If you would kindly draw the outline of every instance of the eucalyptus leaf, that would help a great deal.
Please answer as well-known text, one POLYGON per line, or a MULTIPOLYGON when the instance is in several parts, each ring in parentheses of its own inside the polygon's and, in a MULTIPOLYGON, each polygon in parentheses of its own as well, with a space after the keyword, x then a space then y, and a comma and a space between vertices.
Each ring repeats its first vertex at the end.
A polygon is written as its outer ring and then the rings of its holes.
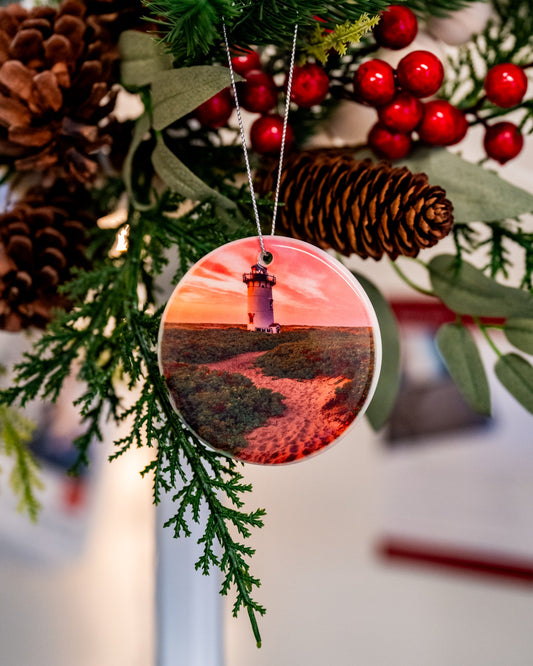
POLYGON ((399 387, 400 379, 400 346, 398 325, 389 304, 377 287, 364 276, 353 273, 365 290, 375 310, 380 329, 382 352, 382 361, 381 372, 375 392, 365 414, 373 429, 378 430, 385 424, 393 408, 399 387))
POLYGON ((533 294, 520 289, 504 286, 483 274, 480 270, 463 260, 459 267, 456 266, 456 257, 452 255, 438 255, 432 259, 428 265, 433 291, 450 309, 457 313, 475 316, 500 317, 514 317, 533 318, 533 294))
POLYGON ((445 149, 425 148, 414 152, 412 156, 402 161, 402 165, 407 166, 412 172, 425 172, 431 184, 441 186, 453 204, 455 222, 494 222, 516 217, 533 211, 533 194, 513 185, 496 174, 482 167, 467 161, 445 149))
POLYGON ((512 353, 499 357, 494 369, 497 377, 505 388, 509 391, 518 402, 530 412, 533 413, 533 366, 524 358, 516 354, 512 353))
POLYGON ((533 354, 533 319, 517 317, 518 318, 511 318, 506 321, 503 330, 509 342, 522 351, 529 354, 533 354))
POLYGON ((121 58, 121 81, 126 88, 139 88, 150 84, 157 73, 172 68, 173 62, 172 56, 165 52, 164 48, 155 41, 154 37, 146 33, 132 30, 121 32, 118 45, 121 58))
POLYGON ((460 391, 470 406, 476 411, 482 414, 489 415, 491 410, 490 399, 490 390, 486 374, 478 348, 472 335, 469 330, 460 324, 453 323, 441 325, 436 338, 437 344, 452 377, 460 391))
MULTIPOLYGON (((162 130, 189 113, 223 89, 231 84, 229 69, 221 66, 206 66, 202 65, 171 70, 157 73, 152 83, 153 125, 156 130, 162 130)), ((236 82, 243 79, 235 75, 236 82)))
POLYGON ((152 154, 152 162, 155 170, 159 176, 169 188, 181 194, 185 197, 194 201, 201 201, 207 199, 211 199, 221 208, 226 209, 235 208, 235 203, 207 185, 199 178, 185 165, 181 162, 178 158, 165 144, 163 138, 159 135, 156 146, 152 154))

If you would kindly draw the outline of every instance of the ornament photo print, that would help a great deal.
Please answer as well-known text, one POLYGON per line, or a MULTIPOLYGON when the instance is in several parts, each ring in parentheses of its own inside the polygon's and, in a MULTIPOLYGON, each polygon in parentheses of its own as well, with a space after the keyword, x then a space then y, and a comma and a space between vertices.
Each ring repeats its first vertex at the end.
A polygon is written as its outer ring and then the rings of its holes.
POLYGON ((265 238, 266 249, 273 257, 267 267, 261 260, 259 239, 255 237, 234 241, 214 250, 192 267, 175 288, 163 315, 159 339, 159 364, 175 408, 185 423, 207 445, 242 461, 263 464, 283 464, 303 459, 322 450, 343 435, 368 406, 376 385, 381 363, 381 345, 376 315, 362 287, 344 265, 322 250, 300 240, 270 236, 265 238))

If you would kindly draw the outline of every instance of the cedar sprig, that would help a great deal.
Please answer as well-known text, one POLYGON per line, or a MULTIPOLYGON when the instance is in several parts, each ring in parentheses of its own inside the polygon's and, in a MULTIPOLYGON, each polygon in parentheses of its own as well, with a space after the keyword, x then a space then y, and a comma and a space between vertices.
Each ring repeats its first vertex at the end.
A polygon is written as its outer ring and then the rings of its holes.
POLYGON ((329 55, 332 50, 336 52, 340 55, 345 55, 349 44, 357 43, 366 35, 371 31, 374 26, 378 24, 380 19, 379 15, 371 16, 363 14, 354 22, 347 21, 341 25, 337 25, 333 31, 324 30, 318 22, 316 27, 309 39, 307 44, 304 48, 305 53, 315 58, 324 64, 327 62, 329 55))
POLYGON ((184 426, 172 406, 157 361, 156 348, 161 311, 157 311, 153 300, 156 290, 147 288, 145 278, 149 275, 151 288, 155 270, 161 271, 165 265, 164 249, 176 245, 188 249, 191 259, 207 248, 210 241, 218 242, 218 237, 208 238, 214 227, 214 212, 210 204, 203 204, 198 218, 205 222, 203 243, 200 247, 201 232, 193 244, 188 238, 191 231, 184 220, 169 218, 166 211, 168 199, 160 197, 152 209, 142 214, 132 209, 127 222, 130 226, 129 251, 117 259, 107 258, 89 272, 79 272, 65 290, 76 306, 68 312, 59 314, 16 369, 15 385, 0 393, 0 406, 4 409, 16 403, 22 405, 38 397, 47 400, 56 399, 66 378, 74 372, 84 388, 77 403, 85 428, 85 433, 74 442, 79 454, 72 471, 79 472, 89 463, 91 445, 103 438, 102 424, 105 419, 118 423, 134 420, 129 434, 117 441, 114 459, 133 447, 147 446, 154 450, 154 457, 143 471, 143 475, 153 475, 153 498, 157 505, 163 493, 172 493, 176 514, 165 523, 177 536, 190 534, 190 522, 200 522, 200 507, 207 509, 207 519, 199 544, 202 549, 196 567, 205 574, 215 565, 223 572, 222 594, 227 594, 231 587, 236 589, 234 613, 246 607, 258 645, 260 637, 256 616, 266 611, 251 595, 260 582, 250 572, 248 561, 254 550, 243 543, 253 528, 262 526, 263 509, 244 512, 242 495, 250 491, 232 460, 205 447, 184 426), (132 406, 123 404, 124 385, 137 396, 132 406))
POLYGON ((454 241, 457 265, 460 266, 466 255, 481 251, 485 253, 485 263, 482 269, 493 278, 501 277, 506 280, 509 276, 509 272, 518 262, 516 258, 521 252, 523 258, 520 287, 533 292, 533 233, 524 230, 522 224, 519 220, 505 220, 503 221, 496 221, 489 224, 481 223, 470 224, 456 223, 452 229, 452 236, 454 241))
POLYGON ((0 405, 0 440, 3 450, 7 457, 12 459, 12 467, 9 478, 10 485, 18 501, 17 509, 21 512, 27 513, 32 521, 36 522, 42 504, 37 497, 37 492, 43 488, 43 484, 39 474, 39 468, 37 462, 28 446, 36 426, 15 409, 4 405, 0 405))

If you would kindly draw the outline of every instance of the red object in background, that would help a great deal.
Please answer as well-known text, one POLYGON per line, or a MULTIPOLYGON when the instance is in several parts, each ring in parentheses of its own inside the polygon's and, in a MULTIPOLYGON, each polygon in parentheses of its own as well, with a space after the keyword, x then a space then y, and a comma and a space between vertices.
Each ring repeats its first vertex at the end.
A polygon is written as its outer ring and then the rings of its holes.
POLYGON ((64 480, 63 489, 63 505, 69 510, 73 511, 78 509, 84 505, 86 501, 86 492, 87 490, 86 483, 83 479, 73 478, 68 478, 64 480))
POLYGON ((528 79, 522 68, 517 65, 510 63, 502 63, 491 68, 487 74, 484 85, 487 98, 493 103, 502 108, 509 108, 515 106, 521 102, 527 90, 528 84, 528 79))
POLYGON ((233 110, 233 99, 228 88, 226 88, 215 95, 202 104, 195 110, 194 115, 202 125, 215 129, 226 124, 233 110))
POLYGON ((269 111, 276 105, 278 97, 277 89, 273 78, 261 70, 253 69, 246 74, 246 81, 238 84, 238 96, 241 106, 249 111, 259 113, 265 113, 269 111))
POLYGON ((471 553, 466 550, 461 550, 444 546, 438 547, 434 544, 427 544, 399 538, 387 538, 377 545, 378 553, 387 558, 431 566, 464 571, 481 575, 487 575, 533 583, 533 561, 524 559, 505 557, 489 553, 471 553))
POLYGON ((357 100, 376 107, 391 102, 396 93, 396 89, 393 68, 385 61, 378 59, 372 59, 360 65, 354 75, 354 93, 357 100))
POLYGON ((291 95, 291 100, 301 107, 309 108, 324 101, 329 91, 329 78, 326 72, 320 65, 313 63, 307 63, 307 65, 294 67, 291 95))
POLYGON ((251 70, 261 68, 261 62, 258 53, 252 50, 243 50, 243 52, 238 54, 231 58, 232 67, 239 75, 244 76, 251 70))
POLYGON ((484 139, 484 147, 488 156, 503 164, 515 157, 521 152, 524 142, 523 136, 517 126, 510 122, 504 121, 488 127, 484 139))
POLYGON ((397 69, 397 76, 401 87, 417 97, 425 97, 430 96, 436 93, 442 84, 444 77, 444 68, 439 58, 431 52, 423 50, 417 50, 411 52, 402 58, 399 63, 397 69))
POLYGON ((391 131, 385 126, 378 122, 371 129, 368 136, 368 144, 375 152, 378 155, 392 160, 399 159, 407 155, 411 147, 411 139, 408 134, 391 131))
POLYGON ((421 120, 423 115, 423 108, 422 104, 418 98, 406 92, 399 92, 391 102, 379 108, 378 115, 381 123, 394 132, 408 133, 415 129, 421 120))
MULTIPOLYGON (((252 125, 250 132, 250 136, 253 150, 260 154, 266 155, 269 154, 279 154, 281 146, 283 127, 283 118, 278 115, 266 115, 257 119, 252 125)), ((289 125, 287 125, 286 140, 286 149, 289 149, 294 139, 293 131, 289 125)))
POLYGON ((377 43, 381 46, 395 50, 403 48, 409 45, 413 41, 416 36, 418 28, 417 19, 415 15, 409 8, 402 5, 391 5, 381 13, 380 21, 374 29, 373 33, 377 43))
POLYGON ((427 143, 433 145, 451 145, 463 139, 466 134, 468 128, 468 124, 463 113, 458 109, 445 100, 434 100, 424 104, 422 121, 418 127, 418 131, 421 139, 427 143))

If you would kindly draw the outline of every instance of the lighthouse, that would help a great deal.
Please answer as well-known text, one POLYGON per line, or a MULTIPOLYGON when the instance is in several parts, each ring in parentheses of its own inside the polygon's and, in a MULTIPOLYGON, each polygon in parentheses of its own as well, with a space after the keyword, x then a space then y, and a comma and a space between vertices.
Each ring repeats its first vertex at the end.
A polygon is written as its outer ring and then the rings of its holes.
POLYGON ((268 274, 266 267, 258 263, 251 267, 251 272, 243 274, 243 281, 247 286, 248 321, 247 326, 247 330, 252 331, 258 331, 270 333, 279 333, 280 327, 274 320, 272 288, 276 283, 276 276, 268 274))

